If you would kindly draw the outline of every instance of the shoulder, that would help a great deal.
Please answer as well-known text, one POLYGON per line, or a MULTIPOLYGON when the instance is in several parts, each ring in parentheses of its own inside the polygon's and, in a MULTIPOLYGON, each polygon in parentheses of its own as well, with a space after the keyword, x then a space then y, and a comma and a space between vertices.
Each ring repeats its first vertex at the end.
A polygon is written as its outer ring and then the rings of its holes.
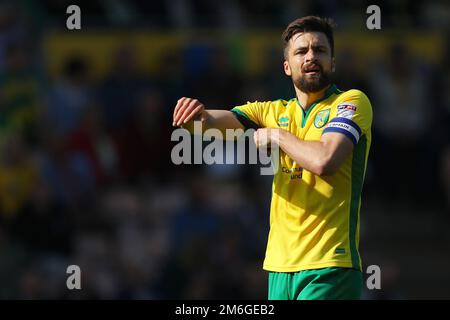
POLYGON ((370 101, 368 96, 362 91, 357 89, 349 89, 351 90, 343 91, 339 91, 337 100, 340 102, 340 101, 344 102, 349 100, 354 101, 359 101, 360 103, 364 103, 370 105, 370 101))
POLYGON ((296 104, 296 98, 293 98, 289 100, 283 99, 279 99, 271 101, 270 101, 269 105, 274 108, 285 108, 293 104, 296 104))
POLYGON ((340 91, 335 101, 335 105, 339 108, 343 105, 352 105, 357 108, 361 110, 365 110, 367 112, 372 113, 372 106, 370 101, 367 95, 363 91, 356 89, 351 89, 347 91, 340 91))
POLYGON ((281 99, 272 100, 271 103, 274 104, 279 104, 286 105, 290 102, 296 99, 294 98, 293 98, 289 100, 281 99))
POLYGON ((290 99, 292 100, 279 99, 275 100, 263 101, 247 101, 246 105, 255 107, 264 108, 275 108, 285 107, 289 105, 291 103, 295 103, 295 98, 290 99))

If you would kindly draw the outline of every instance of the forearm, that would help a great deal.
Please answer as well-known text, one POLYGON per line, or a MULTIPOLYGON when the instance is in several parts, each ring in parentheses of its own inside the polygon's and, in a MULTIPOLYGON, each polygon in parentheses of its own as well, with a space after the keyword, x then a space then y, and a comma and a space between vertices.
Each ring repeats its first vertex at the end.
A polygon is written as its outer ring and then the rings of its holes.
POLYGON ((330 151, 325 142, 321 141, 306 141, 302 140, 285 130, 280 129, 278 135, 278 143, 280 148, 293 160, 301 167, 318 175, 324 175, 331 174, 334 170, 332 164, 330 151))
MULTIPOLYGON (((227 129, 244 129, 241 123, 236 118, 232 112, 227 110, 205 110, 204 118, 201 122, 201 127, 202 133, 209 129, 217 129, 221 131, 225 135, 227 129)), ((181 126, 189 131, 189 132, 194 133, 194 122, 192 120, 181 126)))

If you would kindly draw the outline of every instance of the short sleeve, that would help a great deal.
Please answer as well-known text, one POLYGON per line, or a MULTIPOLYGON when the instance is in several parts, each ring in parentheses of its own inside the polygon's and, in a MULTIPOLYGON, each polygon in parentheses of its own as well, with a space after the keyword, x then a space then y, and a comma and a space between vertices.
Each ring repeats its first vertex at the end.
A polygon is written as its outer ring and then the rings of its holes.
POLYGON ((329 132, 336 132, 341 133, 348 137, 356 146, 361 136, 365 134, 371 130, 373 113, 371 104, 367 96, 359 90, 349 90, 343 94, 344 96, 342 100, 338 102, 334 108, 336 108, 332 114, 337 114, 330 121, 323 131, 322 135, 329 132))
POLYGON ((250 128, 257 129, 263 127, 265 127, 264 122, 265 124, 263 113, 264 115, 264 109, 266 106, 266 102, 249 102, 243 105, 234 107, 231 111, 233 113, 246 129, 250 128))

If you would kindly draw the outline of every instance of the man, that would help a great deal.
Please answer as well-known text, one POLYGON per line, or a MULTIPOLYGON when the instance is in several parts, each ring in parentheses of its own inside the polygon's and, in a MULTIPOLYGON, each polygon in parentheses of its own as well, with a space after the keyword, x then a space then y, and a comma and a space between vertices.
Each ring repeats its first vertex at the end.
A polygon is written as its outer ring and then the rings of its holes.
POLYGON ((263 268, 269 272, 268 299, 359 299, 362 291, 361 259, 358 251, 359 239, 359 216, 361 192, 371 140, 372 108, 367 96, 359 90, 339 91, 330 80, 335 68, 333 35, 331 21, 310 15, 292 22, 283 33, 284 48, 284 71, 292 80, 297 97, 287 101, 283 100, 248 103, 229 110, 208 110, 196 99, 180 98, 173 114, 174 125, 190 127, 192 118, 202 120, 204 128, 258 128, 253 137, 257 147, 264 147, 273 142, 280 146, 280 169, 274 176, 270 218, 270 230, 263 268))

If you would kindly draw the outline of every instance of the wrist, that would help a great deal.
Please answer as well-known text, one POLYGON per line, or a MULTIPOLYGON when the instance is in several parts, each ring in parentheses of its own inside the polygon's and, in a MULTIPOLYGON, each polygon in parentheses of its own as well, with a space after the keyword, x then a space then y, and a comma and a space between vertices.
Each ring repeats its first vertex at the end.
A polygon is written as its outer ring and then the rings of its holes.
POLYGON ((276 138, 272 141, 277 144, 281 147, 285 140, 287 131, 286 131, 282 129, 277 128, 275 129, 271 129, 275 131, 274 132, 273 137, 276 138))

